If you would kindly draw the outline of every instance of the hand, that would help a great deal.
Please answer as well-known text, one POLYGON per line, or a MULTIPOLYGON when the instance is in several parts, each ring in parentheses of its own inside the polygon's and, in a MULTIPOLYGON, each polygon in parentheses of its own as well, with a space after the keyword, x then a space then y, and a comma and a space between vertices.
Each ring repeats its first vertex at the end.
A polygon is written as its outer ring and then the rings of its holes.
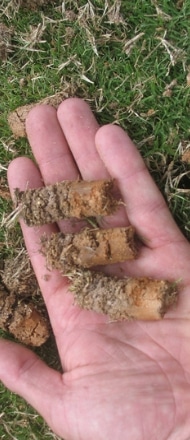
MULTIPOLYGON (((129 440, 184 440, 190 437, 190 421, 189 417, 190 397, 190 245, 176 226, 160 193, 150 176, 138 151, 123 130, 117 126, 109 125, 99 128, 87 104, 74 97, 63 102, 57 111, 49 106, 38 106, 31 111, 26 124, 28 137, 39 168, 29 158, 17 158, 9 165, 8 176, 11 192, 16 187, 25 190, 28 183, 30 187, 42 186, 42 180, 47 184, 66 179, 75 180, 80 174, 85 180, 106 178, 110 175, 116 179, 127 209, 122 208, 120 214, 106 220, 106 226, 133 224, 144 243, 138 259, 121 265, 126 275, 145 276, 175 280, 181 279, 179 300, 177 306, 168 312, 162 321, 150 322, 136 321, 109 323, 106 316, 79 309, 73 303, 73 296, 68 290, 68 281, 54 270, 48 282, 44 276, 47 272, 43 256, 39 252, 39 238, 45 230, 48 234, 56 227, 47 225, 41 228, 29 228, 21 221, 25 241, 49 314, 63 367, 63 374, 51 369, 31 351, 24 347, 5 340, 0 340, 0 378, 6 386, 26 399, 44 418, 55 433, 67 440, 119 440, 123 438, 129 440)), ((107 267, 107 272, 117 271, 119 266, 107 267)), ((65 223, 60 221, 59 228, 65 228, 65 223)))

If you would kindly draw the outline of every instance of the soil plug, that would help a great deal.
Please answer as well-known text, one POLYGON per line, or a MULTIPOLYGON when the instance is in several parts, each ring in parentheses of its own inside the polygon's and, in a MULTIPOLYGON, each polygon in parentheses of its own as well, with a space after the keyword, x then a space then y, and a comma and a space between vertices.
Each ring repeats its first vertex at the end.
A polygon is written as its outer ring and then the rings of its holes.
POLYGON ((163 317, 170 306, 176 303, 177 297, 177 291, 176 284, 163 280, 155 280, 148 278, 139 278, 135 279, 131 278, 120 279, 115 277, 109 277, 101 273, 92 272, 88 271, 78 271, 71 273, 70 277, 72 284, 70 289, 74 295, 75 303, 82 308, 95 311, 99 313, 103 313, 109 316, 110 320, 113 321, 128 319, 149 320, 157 320, 163 317))
POLYGON ((2 284, 0 284, 0 328, 4 330, 9 332, 22 343, 33 346, 40 346, 47 341, 50 335, 49 329, 49 325, 45 317, 36 310, 33 304, 18 300, 14 293, 8 293, 2 284))
POLYGON ((93 266, 111 264, 136 258, 137 254, 137 247, 134 236, 135 232, 134 227, 130 226, 128 227, 124 227, 104 230, 102 229, 93 229, 85 228, 80 233, 74 234, 67 234, 61 233, 53 234, 49 237, 45 236, 42 237, 42 252, 46 257, 47 267, 54 268, 60 270, 63 274, 75 267, 89 268, 93 266))
POLYGON ((4 269, 1 274, 2 282, 3 280, 4 285, 9 292, 13 292, 18 296, 23 298, 30 297, 34 298, 36 296, 38 304, 42 307, 43 300, 40 291, 37 280, 31 265, 27 252, 23 248, 17 255, 15 252, 14 257, 6 259, 4 263, 4 269))
MULTIPOLYGON (((8 122, 11 130, 16 138, 22 137, 26 137, 26 130, 25 126, 26 122, 26 119, 29 113, 32 108, 38 105, 42 105, 44 104, 51 105, 56 108, 58 108, 59 104, 66 98, 70 96, 71 92, 70 87, 67 87, 65 91, 59 92, 51 96, 48 96, 36 103, 28 104, 19 107, 12 111, 8 114, 8 122)), ((31 0, 29 0, 27 4, 31 4, 31 0)), ((39 0, 36 0, 36 4, 39 4, 39 0)), ((23 4, 25 3, 26 5, 26 0, 23 0, 23 4)), ((1 34, 1 28, 0 30, 0 36, 1 34)))
POLYGON ((115 210, 119 203, 112 197, 113 184, 113 180, 109 180, 87 181, 64 181, 44 187, 36 189, 30 189, 23 192, 17 189, 15 190, 15 194, 17 205, 21 204, 21 215, 28 226, 43 225, 43 224, 52 223, 64 218, 70 218, 72 217, 81 219, 87 217, 111 215, 115 210))

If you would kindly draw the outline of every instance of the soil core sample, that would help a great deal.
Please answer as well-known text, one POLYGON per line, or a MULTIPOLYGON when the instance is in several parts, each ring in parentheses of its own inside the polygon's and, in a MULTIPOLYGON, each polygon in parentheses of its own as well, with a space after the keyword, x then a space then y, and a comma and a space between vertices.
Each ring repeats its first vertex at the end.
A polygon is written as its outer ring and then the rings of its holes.
POLYGON ((128 278, 121 279, 114 277, 109 277, 101 273, 92 272, 87 270, 74 273, 71 277, 72 284, 70 289, 74 295, 75 303, 82 308, 94 311, 108 315, 111 321, 131 319, 146 320, 157 320, 162 318, 170 306, 176 303, 177 297, 177 290, 175 284, 164 280, 156 280, 148 278, 136 278, 138 279, 128 278))
POLYGON ((11 333, 13 336, 21 342, 33 346, 40 346, 47 341, 50 335, 49 326, 46 319, 36 309, 32 303, 29 303, 23 300, 18 299, 14 293, 8 293, 2 284, 0 284, 0 328, 11 333))
POLYGON ((21 215, 28 226, 37 226, 58 221, 65 218, 77 218, 79 219, 88 217, 112 215, 119 203, 114 199, 112 194, 113 186, 113 180, 109 180, 87 181, 64 181, 44 187, 35 189, 30 189, 25 191, 15 190, 15 195, 17 206, 20 205, 21 209, 21 215))
POLYGON ((68 87, 68 91, 58 92, 53 95, 49 96, 48 96, 37 102, 18 107, 13 111, 11 111, 8 115, 8 122, 11 130, 16 138, 22 137, 26 137, 27 136, 26 131, 26 119, 30 111, 33 108, 38 105, 50 105, 56 108, 57 109, 60 103, 66 98, 70 96, 71 92, 71 90, 69 94, 69 89, 68 87))
POLYGON ((42 253, 46 256, 47 267, 58 269, 63 273, 71 270, 75 267, 89 268, 93 266, 100 265, 113 264, 119 262, 123 262, 127 260, 135 259, 137 255, 137 246, 135 242, 135 232, 134 227, 130 226, 125 228, 99 229, 93 229, 85 228, 80 233, 72 234, 67 234, 61 233, 53 234, 49 237, 43 236, 41 240, 42 244, 42 253))

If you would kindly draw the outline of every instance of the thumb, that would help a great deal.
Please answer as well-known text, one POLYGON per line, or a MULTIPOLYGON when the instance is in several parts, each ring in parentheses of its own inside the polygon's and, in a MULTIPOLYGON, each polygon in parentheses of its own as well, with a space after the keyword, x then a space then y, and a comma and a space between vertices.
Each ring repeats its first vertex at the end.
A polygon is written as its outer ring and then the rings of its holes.
POLYGON ((0 340, 0 379, 7 388, 23 397, 26 401, 36 409, 39 414, 43 417, 54 432, 59 435, 67 432, 67 428, 64 429, 64 414, 63 409, 64 387, 62 374, 50 368, 34 353, 25 347, 10 341, 0 340), (59 423, 55 423, 61 416, 62 428, 60 433, 59 427, 59 423))

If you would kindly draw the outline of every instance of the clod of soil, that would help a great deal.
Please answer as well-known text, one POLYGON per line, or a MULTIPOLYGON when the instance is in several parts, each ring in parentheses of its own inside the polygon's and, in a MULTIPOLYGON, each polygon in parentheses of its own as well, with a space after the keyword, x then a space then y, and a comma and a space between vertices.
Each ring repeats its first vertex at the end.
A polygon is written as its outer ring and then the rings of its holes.
POLYGON ((17 189, 15 191, 15 195, 17 206, 20 206, 21 211, 21 215, 28 226, 42 225, 59 221, 61 219, 74 217, 75 218, 80 218, 110 215, 116 210, 118 203, 112 196, 113 184, 113 180, 85 181, 63 181, 56 184, 36 189, 30 189, 23 192, 17 189))
POLYGON ((89 268, 93 266, 100 265, 112 264, 136 258, 137 254, 137 246, 135 242, 135 232, 134 227, 130 226, 125 228, 104 229, 93 229, 85 228, 80 233, 74 234, 67 234, 61 233, 53 234, 49 237, 45 236, 42 237, 42 252, 46 257, 47 266, 51 268, 55 268, 64 273, 71 270, 75 267, 89 268))
POLYGON ((36 103, 28 104, 24 106, 21 106, 9 113, 8 118, 8 122, 11 130, 16 138, 22 137, 26 137, 25 121, 28 114, 32 108, 40 104, 41 105, 46 104, 51 105, 56 108, 57 108, 62 101, 69 96, 69 92, 65 91, 66 92, 59 92, 54 95, 45 98, 36 103))
POLYGON ((27 253, 23 249, 23 251, 14 256, 14 258, 7 258, 4 263, 4 269, 1 274, 2 280, 8 291, 14 293, 18 296, 24 298, 33 297, 38 297, 38 303, 41 295, 36 277, 33 270, 27 253))
POLYGON ((24 249, 15 254, 14 258, 7 258, 1 271, 0 294, 0 328, 11 333, 16 338, 20 341, 28 345, 36 346, 40 346, 50 337, 50 324, 49 319, 45 305, 39 288, 38 283, 31 265, 27 252, 24 249))
POLYGON ((34 104, 30 104, 23 106, 19 107, 15 110, 14 111, 9 113, 8 118, 8 122, 11 129, 16 138, 22 137, 26 137, 25 122, 26 118, 29 112, 34 106, 34 104))
POLYGON ((33 304, 18 300, 18 299, 14 293, 8 293, 2 284, 0 284, 0 328, 11 333, 11 334, 21 342, 33 346, 40 346, 48 340, 50 334, 49 330, 49 326, 46 320, 35 308, 33 304))
POLYGON ((88 271, 78 271, 71 276, 72 283, 70 289, 74 295, 75 303, 82 308, 104 314, 108 315, 111 321, 128 319, 149 320, 157 320, 162 318, 170 306, 176 303, 177 299, 177 290, 176 285, 164 280, 155 280, 148 278, 139 278, 135 279, 131 278, 120 279, 115 277, 109 277, 100 273, 92 272, 88 271))
POLYGON ((186 149, 185 150, 183 153, 181 157, 181 161, 185 163, 190 164, 190 147, 186 149))
POLYGON ((11 38, 13 31, 13 29, 12 28, 8 28, 4 23, 0 23, 0 61, 6 61, 8 56, 8 54, 11 50, 11 38))
POLYGON ((10 200, 11 198, 10 192, 6 181, 4 177, 0 177, 0 198, 1 198, 5 200, 10 200))

